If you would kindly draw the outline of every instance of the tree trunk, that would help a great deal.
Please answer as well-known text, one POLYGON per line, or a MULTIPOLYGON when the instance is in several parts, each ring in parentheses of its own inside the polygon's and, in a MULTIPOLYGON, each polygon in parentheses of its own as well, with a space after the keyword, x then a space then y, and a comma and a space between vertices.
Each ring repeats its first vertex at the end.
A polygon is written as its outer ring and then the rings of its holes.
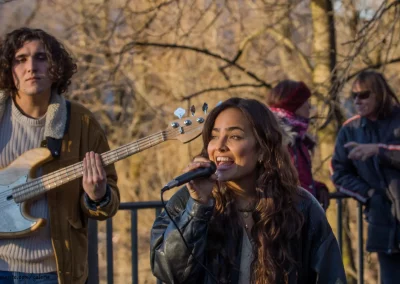
MULTIPOLYGON (((336 103, 336 78, 335 74, 336 58, 335 25, 334 24, 333 5, 331 0, 314 0, 310 2, 313 25, 313 32, 312 55, 314 66, 313 73, 314 95, 312 99, 313 104, 319 107, 317 116, 324 119, 317 121, 319 151, 317 151, 316 160, 317 164, 324 162, 329 162, 334 148, 336 134, 341 124, 341 115, 336 103)), ((343 254, 345 264, 351 269, 355 270, 352 250, 344 249, 343 254)), ((330 181, 328 171, 328 166, 324 166, 322 173, 316 173, 316 176, 328 184, 330 181)), ((345 236, 344 241, 344 248, 351 248, 351 240, 345 236)), ((350 276, 349 284, 356 279, 350 276)), ((335 217, 332 215, 327 217, 335 217)))

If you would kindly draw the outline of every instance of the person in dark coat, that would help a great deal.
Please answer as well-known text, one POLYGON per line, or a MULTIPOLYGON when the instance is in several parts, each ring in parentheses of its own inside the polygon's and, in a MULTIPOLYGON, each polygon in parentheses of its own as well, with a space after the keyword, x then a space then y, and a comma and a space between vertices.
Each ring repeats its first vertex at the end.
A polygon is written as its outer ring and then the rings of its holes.
POLYGON ((332 160, 333 180, 339 191, 348 194, 365 204, 365 214, 368 225, 368 232, 366 248, 369 252, 377 252, 381 274, 381 280, 383 284, 400 283, 400 228, 399 224, 400 216, 400 102, 382 74, 375 71, 364 71, 358 75, 353 84, 351 94, 358 114, 345 122, 338 134, 334 155, 332 160))
POLYGON ((318 199, 320 203, 325 210, 329 207, 329 191, 327 187, 324 183, 314 180, 312 170, 312 164, 311 155, 316 145, 314 138, 307 132, 309 124, 311 107, 310 100, 311 92, 305 83, 289 80, 283 80, 269 92, 266 98, 266 103, 278 118, 285 135, 287 138, 284 142, 288 147, 291 157, 299 176, 300 185, 318 199))
POLYGON ((303 284, 318 283, 346 283, 343 265, 337 241, 322 209, 318 202, 309 192, 298 186, 298 178, 286 146, 282 142, 282 132, 274 115, 265 105, 256 100, 236 98, 231 98, 213 109, 208 116, 203 129, 203 148, 202 155, 194 159, 186 168, 186 173, 199 168, 210 167, 212 162, 216 163, 217 171, 208 178, 192 180, 170 198, 166 206, 166 210, 159 215, 153 225, 151 232, 151 266, 153 274, 165 283, 254 283, 258 284, 275 283, 303 284))

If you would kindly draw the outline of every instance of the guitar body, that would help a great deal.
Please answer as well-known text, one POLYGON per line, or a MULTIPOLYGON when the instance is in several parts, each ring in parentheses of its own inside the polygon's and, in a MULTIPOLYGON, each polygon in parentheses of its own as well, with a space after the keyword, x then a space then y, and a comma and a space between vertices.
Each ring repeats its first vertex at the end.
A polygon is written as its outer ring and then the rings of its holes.
POLYGON ((39 166, 52 159, 50 151, 45 148, 37 148, 26 152, 15 160, 7 168, 0 170, 0 239, 11 238, 16 238, 25 236, 41 226, 45 225, 46 220, 41 218, 35 218, 29 215, 29 202, 25 202, 18 204, 13 199, 7 200, 7 197, 12 193, 11 189, 16 186, 26 183, 29 179, 33 177, 33 174, 39 166))

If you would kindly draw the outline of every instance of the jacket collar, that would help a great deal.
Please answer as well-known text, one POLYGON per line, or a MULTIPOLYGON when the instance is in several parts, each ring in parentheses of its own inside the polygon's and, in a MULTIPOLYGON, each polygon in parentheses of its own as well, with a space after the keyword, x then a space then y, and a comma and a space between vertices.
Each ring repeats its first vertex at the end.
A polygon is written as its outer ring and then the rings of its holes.
POLYGON ((360 123, 361 127, 373 126, 377 124, 382 121, 392 120, 399 112, 400 114, 400 106, 396 106, 398 105, 394 106, 390 114, 388 114, 384 117, 379 117, 376 121, 372 121, 365 117, 361 117, 360 123))
MULTIPOLYGON (((60 95, 53 91, 47 111, 46 115, 46 119, 44 136, 53 138, 57 139, 61 139, 64 135, 64 131, 66 126, 67 120, 67 114, 66 101, 64 97, 60 95)), ((0 90, 0 123, 3 116, 6 104, 8 99, 11 99, 11 97, 7 92, 0 90)))

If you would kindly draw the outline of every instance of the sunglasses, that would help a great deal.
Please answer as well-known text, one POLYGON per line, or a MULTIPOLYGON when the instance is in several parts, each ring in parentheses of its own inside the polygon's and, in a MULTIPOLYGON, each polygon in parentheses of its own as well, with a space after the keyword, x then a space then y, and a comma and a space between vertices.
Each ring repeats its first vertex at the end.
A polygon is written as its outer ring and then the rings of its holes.
POLYGON ((351 92, 351 95, 354 101, 357 97, 361 100, 368 99, 370 97, 371 91, 367 90, 366 91, 356 92, 351 92))

